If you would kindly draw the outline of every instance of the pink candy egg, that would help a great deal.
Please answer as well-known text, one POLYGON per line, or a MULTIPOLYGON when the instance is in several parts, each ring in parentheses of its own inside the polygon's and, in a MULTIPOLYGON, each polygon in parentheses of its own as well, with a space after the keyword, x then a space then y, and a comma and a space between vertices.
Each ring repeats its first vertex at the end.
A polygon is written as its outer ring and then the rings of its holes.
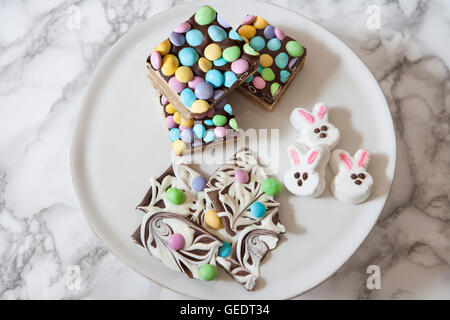
POLYGON ((246 16, 245 16, 241 23, 242 25, 246 25, 250 24, 254 21, 256 17, 253 15, 248 15, 246 16))
POLYGON ((277 27, 275 27, 275 31, 274 29, 275 35, 280 41, 284 39, 285 37, 285 35, 283 31, 277 27))
POLYGON ((242 184, 244 184, 248 182, 249 180, 249 176, 247 172, 241 169, 237 169, 234 174, 235 176, 236 181, 242 184))
POLYGON ((164 107, 165 106, 168 104, 168 101, 166 97, 165 96, 161 96, 161 103, 164 107))
POLYGON ((186 83, 183 83, 177 80, 175 76, 171 78, 170 78, 168 82, 169 86, 178 93, 180 93, 185 87, 186 89, 186 83))
POLYGON ((266 83, 264 79, 260 77, 254 77, 254 79, 252 81, 253 84, 256 89, 263 89, 266 85, 266 83))
POLYGON ((241 74, 247 71, 249 67, 249 63, 244 59, 238 59, 231 64, 231 69, 234 73, 239 74, 241 74))
POLYGON ((173 116, 168 116, 166 119, 167 126, 170 130, 171 129, 177 126, 176 122, 174 120, 173 116))
POLYGON ((198 84, 205 81, 204 79, 198 76, 194 76, 194 78, 190 81, 188 82, 188 86, 189 88, 194 90, 197 85, 198 84))
POLYGON ((206 117, 211 118, 215 115, 215 110, 214 108, 210 108, 207 113, 206 116, 206 117))
POLYGON ((177 233, 170 235, 168 239, 168 244, 170 248, 177 251, 183 248, 185 244, 185 240, 183 236, 181 234, 177 233))
POLYGON ((214 129, 214 133, 216 137, 225 137, 227 135, 227 131, 225 127, 217 127, 214 129))
POLYGON ((159 70, 161 67, 162 63, 162 59, 160 53, 157 51, 153 51, 150 56, 150 61, 152 66, 155 70, 159 70))
POLYGON ((184 33, 190 30, 191 28, 191 26, 189 22, 185 21, 176 27, 173 31, 177 33, 184 33))

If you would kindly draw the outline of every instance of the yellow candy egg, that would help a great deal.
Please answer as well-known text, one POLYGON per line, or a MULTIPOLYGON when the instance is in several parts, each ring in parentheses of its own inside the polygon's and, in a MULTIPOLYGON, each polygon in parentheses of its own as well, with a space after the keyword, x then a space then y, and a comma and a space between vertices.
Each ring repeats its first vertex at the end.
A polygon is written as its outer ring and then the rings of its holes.
POLYGON ((172 147, 175 154, 181 156, 186 150, 186 143, 181 140, 177 140, 172 143, 172 147))
POLYGON ((260 57, 260 65, 265 68, 268 67, 270 67, 273 63, 273 59, 270 55, 266 54, 262 54, 260 57))
POLYGON ((192 127, 194 124, 194 119, 192 118, 187 120, 183 118, 182 117, 180 125, 187 128, 190 127, 192 127))
POLYGON ((175 76, 177 80, 183 83, 186 83, 193 79, 193 73, 191 69, 188 67, 186 66, 182 66, 176 69, 175 76))
POLYGON ((205 212, 205 221, 207 225, 214 229, 219 229, 223 227, 220 219, 218 216, 217 212, 214 210, 209 210, 205 212))
POLYGON ((239 35, 244 38, 249 39, 253 38, 255 36, 256 32, 256 28, 250 25, 245 25, 241 27, 238 30, 239 35))
POLYGON ((174 114, 176 111, 176 109, 173 105, 169 103, 170 104, 166 105, 165 109, 167 113, 172 114, 174 114))
POLYGON ((206 73, 208 71, 212 68, 212 62, 207 59, 203 57, 202 57, 198 60, 198 64, 201 70, 206 73))
POLYGON ((220 46, 218 44, 212 43, 207 46, 204 51, 204 55, 208 60, 212 61, 216 60, 220 58, 222 54, 222 50, 220 46))
POLYGON ((157 51, 163 56, 168 54, 171 48, 171 44, 169 40, 170 39, 166 39, 157 46, 154 51, 157 51))
POLYGON ((179 62, 176 56, 172 54, 167 54, 163 59, 161 69, 161 73, 162 71, 163 75, 168 76, 173 75, 176 71, 179 65, 179 62))
POLYGON ((210 107, 209 103, 207 101, 199 99, 199 100, 194 101, 190 109, 193 113, 197 113, 198 114, 206 112, 210 107))
POLYGON ((173 119, 176 124, 180 124, 181 122, 182 117, 181 116, 177 110, 173 115, 173 119))
POLYGON ((254 27, 257 29, 263 29, 270 24, 263 18, 259 16, 257 16, 253 23, 254 27))

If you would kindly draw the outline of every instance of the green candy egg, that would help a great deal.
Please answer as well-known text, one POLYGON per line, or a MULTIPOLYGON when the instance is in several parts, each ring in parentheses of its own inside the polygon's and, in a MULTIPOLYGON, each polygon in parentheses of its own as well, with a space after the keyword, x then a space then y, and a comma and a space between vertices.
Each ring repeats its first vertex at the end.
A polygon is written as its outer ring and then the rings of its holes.
POLYGON ((224 126, 227 122, 227 118, 223 115, 215 115, 212 120, 213 120, 214 125, 219 127, 224 126))
POLYGON ((290 40, 292 41, 287 42, 286 47, 286 49, 289 54, 290 55, 294 57, 298 57, 302 55, 303 53, 303 47, 296 41, 290 40))
POLYGON ((253 56, 257 56, 259 54, 250 46, 251 45, 247 43, 245 44, 244 44, 243 48, 245 53, 246 53, 253 56))
POLYGON ((208 6, 204 6, 197 10, 194 20, 200 25, 206 25, 211 23, 215 20, 216 16, 216 12, 212 7, 208 6))
POLYGON ((265 68, 261 71, 261 75, 264 80, 269 81, 273 81, 275 79, 275 75, 271 68, 265 68))
POLYGON ((222 54, 224 59, 229 62, 232 62, 236 60, 240 57, 241 53, 240 48, 237 46, 233 46, 229 47, 224 50, 223 49, 223 54, 222 54))
POLYGON ((276 83, 272 83, 271 88, 270 88, 272 96, 276 96, 275 95, 280 87, 280 84, 279 84, 275 82, 276 83))
POLYGON ((205 281, 209 281, 213 280, 217 277, 218 273, 217 267, 213 265, 209 264, 205 264, 201 266, 198 273, 200 278, 201 279, 205 281))
POLYGON ((268 178, 264 180, 262 184, 262 188, 264 192, 265 193, 269 195, 276 195, 280 193, 282 188, 282 186, 280 182, 275 178, 268 178))
POLYGON ((170 202, 176 205, 180 205, 180 204, 184 203, 186 197, 183 191, 180 190, 176 188, 168 188, 166 192, 166 196, 169 202, 170 202))
POLYGON ((234 130, 238 131, 239 129, 236 122, 235 118, 233 118, 229 120, 229 124, 234 130))

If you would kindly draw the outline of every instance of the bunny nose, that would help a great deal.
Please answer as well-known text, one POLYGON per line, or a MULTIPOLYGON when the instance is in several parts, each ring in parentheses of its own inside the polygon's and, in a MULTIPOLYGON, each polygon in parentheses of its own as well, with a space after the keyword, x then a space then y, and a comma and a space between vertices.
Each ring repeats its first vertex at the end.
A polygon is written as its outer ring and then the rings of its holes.
POLYGON ((298 179, 297 184, 299 187, 303 185, 303 181, 306 181, 308 178, 308 173, 306 172, 305 171, 302 175, 300 172, 296 172, 295 174, 294 172, 294 178, 297 179, 298 179))
POLYGON ((320 130, 319 128, 315 128, 314 131, 314 133, 319 134, 319 138, 326 138, 327 136, 328 135, 324 132, 328 130, 328 127, 324 125, 320 127, 320 130))

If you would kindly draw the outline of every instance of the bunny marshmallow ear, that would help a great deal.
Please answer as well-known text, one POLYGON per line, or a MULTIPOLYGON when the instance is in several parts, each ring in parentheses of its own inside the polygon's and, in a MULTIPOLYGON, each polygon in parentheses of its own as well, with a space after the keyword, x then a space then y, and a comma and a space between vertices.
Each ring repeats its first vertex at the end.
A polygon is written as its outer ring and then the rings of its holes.
POLYGON ((316 118, 324 121, 328 121, 328 108, 324 103, 320 102, 316 104, 315 105, 313 108, 313 113, 316 118))
POLYGON ((289 145, 287 151, 288 149, 288 153, 290 160, 292 166, 298 166, 300 163, 301 154, 299 150, 294 146, 293 145, 289 145))
POLYGON ((309 126, 315 122, 315 119, 313 115, 305 109, 301 108, 295 108, 291 113, 290 117, 290 121, 293 127, 297 129, 301 129, 309 126))
POLYGON ((363 149, 359 149, 355 154, 354 158, 356 159, 357 165, 358 167, 362 168, 366 168, 370 160, 370 154, 367 150, 363 149))

